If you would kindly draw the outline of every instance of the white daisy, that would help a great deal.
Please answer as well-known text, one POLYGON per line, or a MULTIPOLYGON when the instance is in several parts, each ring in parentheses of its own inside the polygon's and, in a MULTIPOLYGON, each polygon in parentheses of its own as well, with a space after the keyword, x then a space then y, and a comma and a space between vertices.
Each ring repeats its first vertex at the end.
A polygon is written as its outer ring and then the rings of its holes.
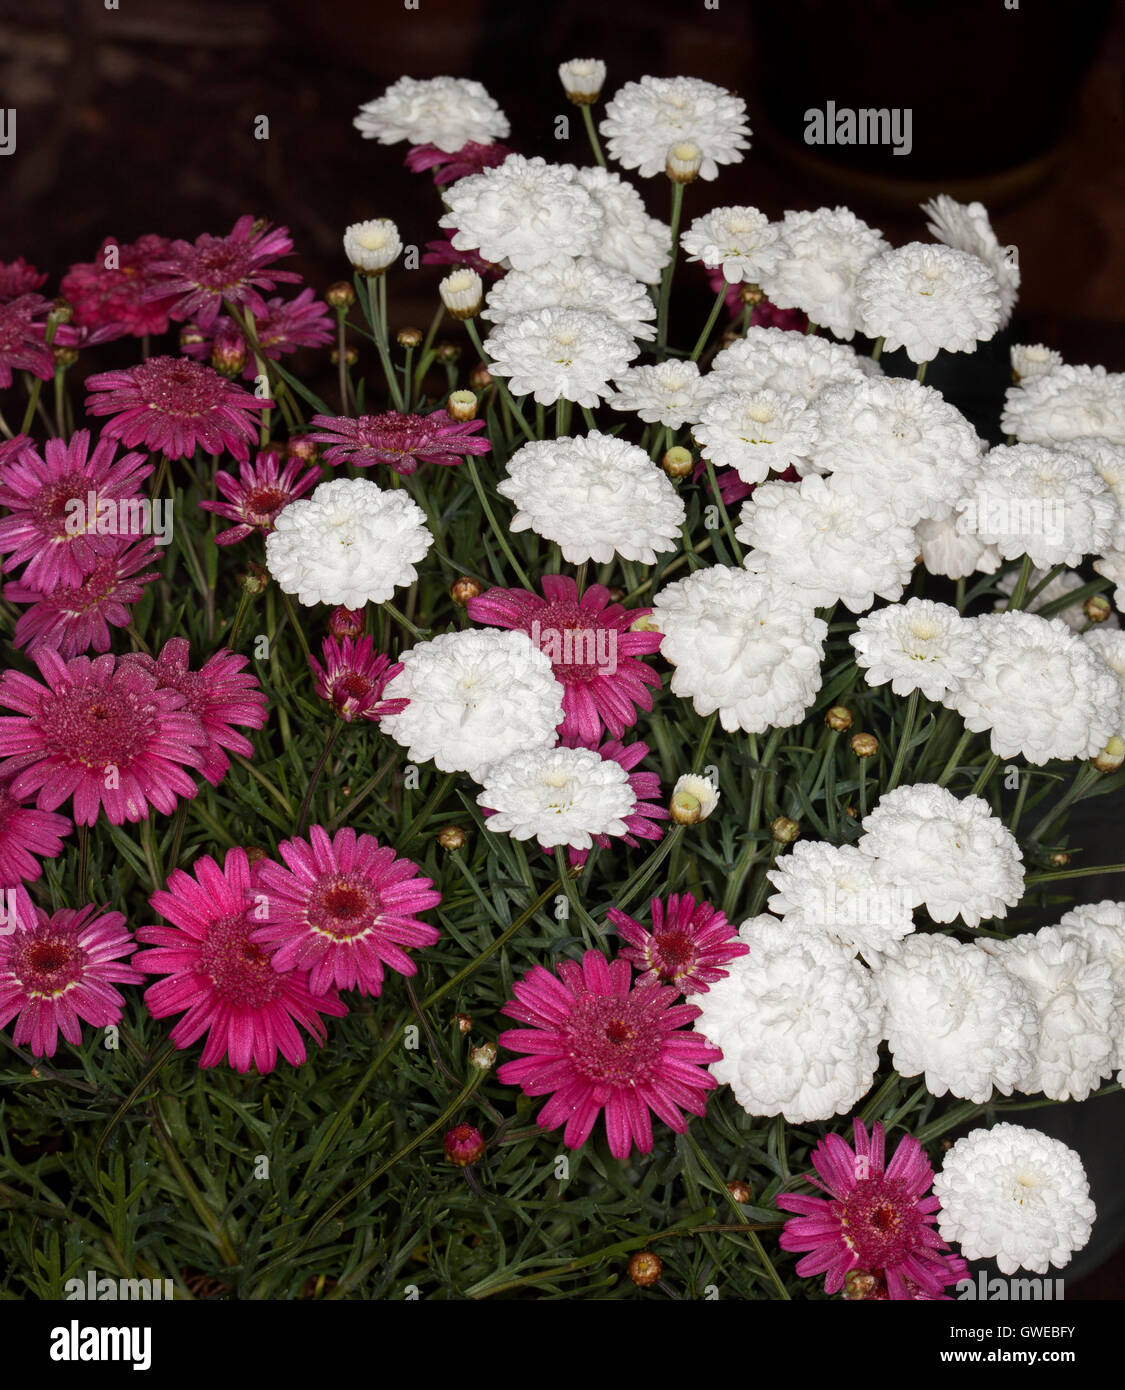
POLYGON ((1119 737, 1125 738, 1125 633, 1116 627, 1112 629, 1104 624, 1082 635, 1082 640, 1085 645, 1097 655, 1117 678, 1122 700, 1121 713, 1117 727, 1113 732, 1119 737))
POLYGON ((930 219, 926 225, 933 236, 946 245, 977 256, 992 270, 997 281, 1002 309, 1001 328, 1007 326, 1017 299, 1020 282, 1018 255, 1011 255, 1008 247, 1001 246, 992 228, 986 207, 979 202, 962 204, 942 193, 921 207, 930 219))
POLYGON ((397 225, 390 219, 380 218, 349 225, 345 230, 343 242, 346 256, 352 265, 366 274, 377 274, 386 270, 401 253, 402 244, 397 225))
POLYGON ((1076 454, 1088 460, 1093 466, 1096 473, 1105 483, 1116 501, 1118 510, 1116 530, 1107 548, 1118 550, 1125 549, 1125 447, 1113 444, 1103 438, 1087 437, 1077 437, 1067 442, 1064 450, 1069 454, 1076 454))
POLYGON ((607 314, 578 309, 548 307, 514 316, 493 329, 483 345, 492 375, 508 378, 510 391, 517 396, 531 394, 540 405, 552 405, 561 398, 592 408, 613 394, 609 381, 623 374, 639 350, 631 336, 607 314))
POLYGON ((617 762, 586 748, 543 748, 513 754, 492 765, 481 780, 483 789, 476 800, 481 807, 495 813, 486 818, 489 830, 506 832, 519 841, 536 838, 542 848, 551 849, 558 845, 589 850, 594 835, 625 835, 627 828, 625 821, 637 803, 627 771, 617 762))
POLYGON ((695 362, 673 358, 654 365, 633 366, 616 379, 617 390, 608 403, 616 410, 634 412, 646 423, 657 423, 679 430, 686 422, 697 420, 709 390, 695 362))
POLYGON ((1016 383, 1044 374, 1054 367, 1062 365, 1063 359, 1060 353, 1041 344, 1032 345, 1020 344, 1013 344, 1010 349, 1010 361, 1013 378, 1016 383))
POLYGON ((764 481, 771 471, 784 472, 792 463, 800 473, 806 472, 818 438, 817 412, 802 397, 764 389, 714 394, 702 404, 692 434, 704 455, 719 467, 734 467, 744 482, 754 484, 764 481))
POLYGON ((468 143, 488 144, 508 136, 510 128, 508 120, 481 83, 470 79, 447 76, 419 79, 403 76, 385 90, 384 95, 362 105, 353 123, 367 139, 373 138, 385 145, 406 141, 413 145, 430 144, 447 153, 459 151, 468 143))
POLYGON ((1117 586, 1114 593, 1114 602, 1120 612, 1125 613, 1125 548, 1107 551, 1103 556, 1093 562, 1093 567, 1098 574, 1108 579, 1117 586))
POLYGON ((890 682, 893 693, 903 697, 918 689, 929 700, 940 700, 976 668, 983 651, 983 642, 972 623, 963 618, 954 607, 928 600, 912 598, 902 603, 889 605, 860 618, 850 641, 869 685, 876 686, 890 682))
POLYGON ((845 382, 861 382, 867 377, 853 348, 821 338, 778 328, 750 326, 741 339, 715 355, 708 378, 717 388, 743 390, 769 389, 801 396, 810 402, 830 386, 845 382))
POLYGON ((859 326, 855 284, 862 270, 888 246, 880 232, 864 223, 845 207, 821 208, 811 211, 787 211, 780 225, 782 254, 773 266, 768 267, 760 283, 772 302, 781 308, 802 309, 813 323, 829 328, 838 338, 851 339, 859 326))
MULTIPOLYGON (((1082 941, 1088 948, 1091 958, 1109 961, 1114 993, 1125 1024, 1125 903, 1106 899, 1094 904, 1081 905, 1063 914, 1058 925, 1059 932, 1065 937, 1082 941)), ((1114 1066, 1125 1068, 1125 1028, 1117 1031, 1114 1066)), ((1117 1081, 1122 1082, 1122 1073, 1118 1072, 1117 1081)))
POLYGON ((600 95, 606 79, 607 69, 605 62, 599 59, 576 59, 561 63, 558 69, 560 80, 569 99, 579 105, 590 105, 596 102, 600 95))
POLYGON ((1001 421, 1003 430, 1025 444, 1064 445, 1079 437, 1099 437, 1119 446, 1125 445, 1125 373, 1108 374, 1104 367, 1059 365, 1042 374, 1024 380, 1008 389, 1001 421))
POLYGON ((772 269, 781 253, 778 228, 759 209, 743 206, 719 207, 694 220, 680 240, 689 261, 698 261, 710 269, 721 268, 726 283, 759 283, 763 275, 772 269))
POLYGON ((958 516, 949 508, 939 516, 920 521, 915 528, 916 541, 924 566, 929 573, 952 579, 966 578, 975 572, 994 573, 1000 566, 1000 557, 994 548, 987 546, 974 534, 961 529, 958 516))
POLYGON ((709 777, 689 773, 680 775, 676 782, 669 803, 673 821, 680 823, 695 824, 708 818, 718 806, 720 795, 719 789, 709 777))
POLYGON ((649 215, 637 190, 618 173, 596 165, 577 169, 575 181, 588 192, 603 214, 603 223, 589 252, 602 262, 648 285, 657 284, 672 254, 671 230, 668 225, 649 215))
POLYGON ((645 286, 632 277, 588 255, 544 265, 529 271, 511 271, 495 284, 488 295, 484 315, 495 325, 501 325, 520 315, 546 307, 570 308, 600 313, 611 319, 630 337, 646 340, 655 337, 653 302, 645 286))
POLYGON ((719 165, 741 162, 743 150, 749 147, 749 128, 744 101, 724 89, 694 77, 664 78, 645 76, 638 82, 626 82, 608 103, 599 130, 606 137, 609 156, 628 169, 637 169, 643 178, 664 173, 668 147, 681 142, 696 142, 702 153, 700 176, 707 181, 717 178, 719 165))

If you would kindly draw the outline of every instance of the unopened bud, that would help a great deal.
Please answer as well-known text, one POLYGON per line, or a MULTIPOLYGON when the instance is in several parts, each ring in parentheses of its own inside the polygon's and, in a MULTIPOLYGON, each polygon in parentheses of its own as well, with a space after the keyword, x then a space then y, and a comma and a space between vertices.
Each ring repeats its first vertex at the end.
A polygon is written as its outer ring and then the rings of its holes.
POLYGON ((470 421, 476 418, 478 407, 478 400, 476 394, 470 390, 459 390, 451 393, 447 402, 447 412, 452 419, 459 422, 470 421))
MULTIPOLYGON (((345 351, 344 359, 347 366, 354 366, 358 360, 358 352, 355 347, 348 345, 345 351)), ((330 356, 331 364, 336 365, 340 362, 338 349, 332 349, 330 356)))
POLYGON ((483 391, 489 387, 493 381, 492 375, 486 366, 482 363, 478 363, 473 368, 469 376, 470 387, 479 392, 483 391))
POLYGON ((877 1279, 870 1273, 863 1270, 853 1269, 844 1278, 844 1299, 850 1301, 860 1301, 869 1299, 875 1292, 877 1285, 877 1279))
POLYGON ((335 283, 329 287, 325 294, 325 301, 334 309, 343 310, 351 307, 355 301, 355 293, 352 285, 345 281, 335 283))
POLYGON ((66 324, 70 322, 73 316, 73 306, 63 298, 56 298, 52 304, 49 314, 58 324, 66 324))
POLYGON ((339 640, 350 638, 354 639, 359 637, 364 633, 365 623, 364 611, 360 609, 350 609, 341 605, 334 609, 328 620, 328 628, 331 636, 339 640))
POLYGON ((674 446, 665 453, 662 460, 662 468, 670 478, 679 479, 686 477, 692 472, 694 465, 694 460, 689 450, 680 446, 674 446))
POLYGON ((1112 612, 1112 606, 1103 594, 1097 594, 1088 598, 1083 605, 1084 612, 1088 620, 1092 623, 1102 623, 1108 620, 1112 612))
POLYGON ((462 849, 467 841, 466 832, 459 826, 447 826, 442 828, 438 835, 438 841, 442 848, 448 852, 452 852, 462 849))
POLYGON ((397 333, 396 338, 398 345, 406 349, 415 349, 421 345, 424 335, 418 328, 411 326, 401 328, 397 333))
POLYGON ((465 607, 470 600, 479 596, 483 591, 483 586, 480 581, 470 576, 462 576, 453 582, 450 588, 450 596, 453 602, 461 607, 465 607))
POLYGON ((473 1020, 471 1016, 463 1013, 458 1013, 453 1016, 452 1021, 462 1035, 466 1035, 471 1031, 473 1024, 473 1020))
POLYGON ((738 1204, 749 1204, 752 1199, 752 1191, 749 1185, 741 1180, 732 1180, 726 1184, 727 1189, 738 1204))
POLYGON ((676 142, 669 147, 666 158, 666 173, 674 183, 687 184, 697 179, 702 164, 703 154, 701 147, 693 141, 676 142))
POLYGON ((1100 772, 1113 772, 1118 770, 1125 761, 1125 742, 1121 737, 1114 735, 1108 742, 1103 750, 1091 760, 1093 766, 1100 772))
POLYGON ((774 841, 780 844, 790 844, 800 836, 800 826, 799 822, 780 815, 771 824, 771 830, 774 841))
POLYGON ((77 362, 79 355, 77 348, 66 346, 53 347, 53 354, 56 367, 63 370, 67 370, 77 362))
POLYGON ((710 816, 718 804, 719 792, 709 778, 693 773, 681 775, 675 785, 669 805, 671 819, 678 825, 694 825, 710 816))
POLYGON ((605 62, 598 59, 576 59, 559 64, 559 75, 568 99, 576 105, 591 105, 597 102, 605 82, 607 71, 605 62))
POLYGON ((661 1277, 663 1270, 662 1260, 653 1252, 649 1251, 643 1251, 635 1254, 630 1258, 627 1269, 629 1279, 639 1287, 647 1287, 652 1285, 661 1277))
POLYGON ((742 284, 739 292, 741 301, 744 306, 754 306, 762 302, 765 298, 765 293, 758 284, 742 284))
POLYGON ((1070 855, 1065 852, 1059 852, 1049 855, 1049 862, 1060 869, 1066 866, 1070 863, 1070 855))
POLYGON ((320 456, 320 446, 312 440, 306 436, 295 436, 289 440, 286 451, 288 457, 309 464, 314 463, 320 456))
POLYGON ((459 360, 461 353, 460 347, 454 343, 447 340, 442 340, 437 343, 435 350, 436 359, 444 363, 455 363, 459 360))
POLYGON ((483 298, 483 283, 480 274, 470 267, 459 267, 439 282, 438 290, 442 303, 449 314, 459 320, 472 318, 480 312, 483 298))
POLYGON ((270 575, 268 571, 254 562, 250 562, 247 572, 240 577, 240 586, 246 592, 252 595, 260 594, 267 588, 270 581, 270 575))
POLYGON ((608 593, 610 601, 615 603, 619 603, 626 597, 626 591, 622 588, 618 586, 609 586, 608 593))
POLYGON ((470 1124, 461 1124, 444 1134, 443 1147, 446 1159, 451 1163, 463 1167, 469 1166, 478 1162, 485 1152, 485 1141, 480 1131, 470 1124))
POLYGON ((232 333, 221 333, 216 336, 212 344, 211 359, 211 366, 223 376, 230 378, 238 375, 246 365, 247 356, 246 345, 240 333, 236 330, 232 333))
POLYGON ((495 1064, 497 1056, 497 1049, 494 1043, 484 1043, 476 1047, 472 1048, 469 1054, 469 1062, 471 1066, 479 1070, 490 1070, 495 1064))
POLYGON ((842 706, 833 706, 826 712, 825 722, 829 728, 838 732, 843 732, 849 730, 853 723, 853 716, 847 708, 842 706))
POLYGON ((865 759, 875 756, 879 747, 878 741, 871 733, 856 733, 851 740, 851 747, 856 756, 865 759))

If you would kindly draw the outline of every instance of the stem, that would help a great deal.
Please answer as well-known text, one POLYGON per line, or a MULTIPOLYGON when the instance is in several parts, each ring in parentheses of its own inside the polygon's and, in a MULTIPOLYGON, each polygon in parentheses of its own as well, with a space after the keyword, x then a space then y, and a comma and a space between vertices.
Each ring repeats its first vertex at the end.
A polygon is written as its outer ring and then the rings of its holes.
POLYGON ((1038 823, 1029 836, 1030 841, 1037 843, 1043 838, 1056 820, 1099 778, 1100 774, 1088 764, 1084 764, 1077 772, 1070 787, 1053 807, 1038 823))
POLYGON ((389 601, 386 601, 379 606, 400 625, 406 629, 416 640, 425 640, 424 633, 417 627, 389 601))
POLYGON ((390 356, 387 335, 385 274, 367 277, 367 286, 376 346, 390 393, 396 409, 401 413, 404 408, 403 398, 390 356))
MULTIPOLYGON (((499 387, 500 392, 528 441, 535 441, 537 436, 528 423, 519 407, 511 395, 507 382, 503 376, 494 375, 493 379, 499 387)), ((475 324, 471 318, 463 321, 466 330, 477 351, 481 361, 491 372, 492 364, 485 351, 475 324)))
POLYGON ((296 836, 302 835, 306 826, 313 795, 317 784, 342 728, 342 721, 337 720, 332 727, 325 741, 323 749, 310 777, 306 791, 299 812, 296 825, 296 836))
POLYGON ((596 163, 603 168, 607 167, 606 162, 593 120, 590 105, 583 103, 581 107, 584 122, 596 163))
POLYGON ((1125 873, 1125 863, 1106 866, 1090 866, 1083 868, 1044 873, 1030 876, 1025 879, 1025 886, 1034 886, 1044 883, 1105 874, 1125 873))
POLYGON ((876 362, 880 360, 883 349, 885 337, 881 335, 876 341, 872 350, 871 359, 876 362))
POLYGON ((716 1192, 723 1196, 741 1224, 746 1227, 751 1244, 766 1274, 776 1289, 781 1300, 791 1301, 785 1285, 767 1254, 756 1232, 750 1229, 751 1223, 717 1171, 710 1159, 703 1151, 689 1128, 685 1133, 685 1137, 697 1162, 714 1186, 716 1192))
POLYGON ((455 773, 446 773, 442 778, 423 806, 417 816, 413 819, 404 839, 397 846, 396 853, 401 855, 414 840, 419 830, 444 798, 455 778, 455 773))
POLYGON ((465 466, 489 524, 489 526, 501 549, 524 589, 531 590, 533 586, 516 558, 505 533, 499 527, 479 474, 475 459, 471 454, 465 458, 465 466))
POLYGON ((662 360, 666 353, 671 284, 674 273, 678 240, 678 230, 681 216, 684 190, 685 185, 672 180, 671 223, 671 252, 669 261, 663 272, 658 304, 657 331, 657 353, 662 360))
POLYGON ((1024 555, 1019 576, 1014 590, 1006 606, 1006 610, 1017 610, 1022 608, 1027 597, 1033 565, 1030 555, 1024 555))
POLYGON ((729 543, 739 565, 743 564, 743 554, 734 533, 734 529, 718 485, 713 462, 709 457, 705 457, 704 462, 711 489, 715 498, 729 543))
POLYGON ((923 383, 925 378, 928 362, 923 362, 918 365, 916 373, 916 379, 919 383, 923 383))
POLYGON ((709 337, 721 309, 725 301, 726 291, 726 285, 724 280, 717 294, 709 316, 689 358, 690 361, 697 361, 709 337))
POLYGON ((979 795, 993 774, 1000 760, 998 755, 993 754, 983 766, 972 788, 971 795, 979 795))
POLYGON ((337 327, 338 383, 341 402, 341 411, 344 416, 349 416, 351 412, 350 397, 346 356, 346 322, 347 310, 343 308, 336 309, 337 327))
POLYGON ((887 788, 888 792, 894 789, 898 784, 903 769, 907 748, 914 731, 920 696, 917 686, 911 692, 908 703, 903 728, 887 788))
POLYGON ((236 1268, 239 1263, 239 1258, 223 1226, 197 1187, 175 1146, 157 1101, 154 1105, 151 1114, 151 1125, 153 1136, 164 1155, 186 1198, 211 1235, 227 1268, 236 1268))
POLYGON ((937 780, 937 785, 943 787, 949 782, 954 775, 961 758, 972 737, 971 731, 965 730, 951 754, 940 776, 937 780))

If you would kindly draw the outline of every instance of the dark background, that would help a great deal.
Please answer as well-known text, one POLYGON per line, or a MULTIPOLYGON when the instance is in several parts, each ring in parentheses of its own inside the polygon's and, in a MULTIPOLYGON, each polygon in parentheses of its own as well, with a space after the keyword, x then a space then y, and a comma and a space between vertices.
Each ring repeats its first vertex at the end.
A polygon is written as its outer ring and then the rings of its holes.
MULTIPOLYGON (((183 237, 224 232, 246 211, 289 226, 297 246, 296 266, 318 290, 349 274, 340 243, 344 225, 366 217, 392 216, 409 245, 434 238, 439 205, 429 178, 403 169, 404 149, 362 140, 351 124, 356 108, 400 76, 471 75, 484 82, 512 121, 511 146, 526 154, 589 163, 581 118, 563 97, 555 67, 565 58, 600 56, 610 65, 607 93, 644 74, 700 76, 740 92, 749 108, 754 143, 746 161, 687 191, 685 219, 718 204, 752 203, 774 218, 786 209, 845 203, 897 243, 929 237, 917 203, 939 192, 988 205, 1000 242, 1019 246, 1023 284, 1012 330, 986 359, 996 390, 1002 392, 1007 341, 1046 342, 1071 362, 1125 367, 1125 5, 1103 0, 941 0, 719 0, 712 10, 701 0, 420 0, 416 11, 397 0, 122 0, 114 11, 98 0, 0 0, 0 106, 17 110, 17 149, 0 163, 0 261, 23 255, 51 276, 43 292, 52 295, 70 262, 92 259, 106 235, 127 242, 148 231, 183 237), (805 147, 804 111, 832 100, 838 106, 911 108, 914 148, 907 158, 883 149, 805 147), (553 138, 558 114, 571 115, 569 142, 553 138), (269 117, 269 140, 253 138, 259 115, 269 117)), ((1119 1188, 1119 1096, 1062 1111, 1028 1112, 1028 1124, 1051 1114, 1111 1191, 1119 1188)), ((1125 1298, 1125 1258, 1119 1253, 1088 1274, 1119 1238, 1123 1213, 1103 1209, 1103 1224, 1067 1290, 1070 1298, 1125 1298)), ((429 322, 441 270, 427 267, 392 277, 392 327, 429 322)), ((687 271, 678 311, 702 322, 712 298, 702 276, 687 271)), ((667 183, 659 178, 642 186, 651 212, 667 218, 667 183)), ((114 354, 133 350, 117 343, 98 353, 100 369, 114 354)))

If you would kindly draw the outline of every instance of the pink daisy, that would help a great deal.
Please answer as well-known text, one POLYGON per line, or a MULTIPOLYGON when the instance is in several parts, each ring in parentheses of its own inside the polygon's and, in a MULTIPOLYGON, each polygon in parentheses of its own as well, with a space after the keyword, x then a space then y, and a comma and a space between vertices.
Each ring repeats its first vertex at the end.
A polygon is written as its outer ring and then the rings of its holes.
MULTIPOLYGON (((267 301, 264 315, 254 321, 262 356, 275 361, 301 347, 323 348, 333 341, 334 334, 329 307, 310 289, 305 289, 291 301, 275 298, 267 301)), ((201 360, 213 352, 213 345, 237 348, 246 362, 241 374, 251 381, 257 374, 257 365, 242 332, 230 318, 220 315, 208 330, 200 329, 200 335, 182 346, 185 355, 201 360)))
MULTIPOLYGON (((891 1295, 885 1274, 855 1270, 845 1276, 844 1297, 860 1301, 891 1301, 891 1295)), ((962 1256, 951 1253, 934 1256, 940 1268, 938 1277, 944 1286, 955 1285, 970 1275, 969 1266, 962 1256)), ((908 1277, 903 1277, 904 1290, 903 1299, 913 1301, 954 1301, 950 1295, 943 1293, 934 1294, 921 1288, 908 1277)))
POLYGON ((137 947, 120 912, 101 913, 94 905, 76 909, 65 909, 50 915, 37 907, 19 914, 15 932, 0 936, 0 1027, 18 1015, 13 1040, 17 1046, 28 1044, 34 1056, 52 1056, 57 1049, 59 1032, 70 1044, 80 1045, 82 1021, 100 1029, 120 1022, 125 1000, 114 984, 143 984, 143 977, 122 958, 131 956, 137 947))
POLYGON ((457 250, 451 243, 457 229, 450 229, 443 233, 443 238, 427 242, 425 252, 422 257, 422 264, 461 266, 466 266, 476 270, 483 277, 497 279, 501 278, 505 272, 502 266, 485 260, 476 250, 457 250))
POLYGON ((629 945, 620 954, 644 972, 637 983, 655 982, 677 986, 684 995, 707 991, 709 984, 727 976, 728 972, 718 967, 749 952, 749 947, 738 939, 737 930, 719 910, 689 894, 671 894, 665 903, 655 896, 650 902, 652 925, 651 932, 621 910, 610 909, 606 915, 629 945))
POLYGON ((113 415, 102 431, 104 437, 120 438, 128 445, 140 444, 174 459, 192 456, 197 446, 213 456, 228 450, 239 462, 248 459, 247 441, 255 440, 258 428, 250 412, 270 408, 274 402, 258 398, 224 378, 208 366, 182 358, 163 356, 151 358, 132 368, 95 374, 87 379, 86 412, 95 416, 113 415))
POLYGON ((116 238, 107 237, 92 262, 74 264, 61 281, 61 294, 73 307, 73 327, 96 329, 114 327, 113 336, 159 334, 167 331, 170 297, 151 299, 146 297, 154 282, 153 264, 168 255, 170 243, 165 237, 147 233, 133 243, 119 243, 116 238), (106 268, 107 253, 116 249, 116 268, 106 268))
POLYGON ((55 365, 53 353, 46 343, 46 317, 51 307, 47 300, 36 294, 25 294, 0 305, 0 387, 7 388, 12 384, 14 370, 26 371, 43 380, 53 378, 55 365))
POLYGON ((0 717, 0 779, 10 778, 9 791, 20 800, 36 791, 40 810, 55 810, 73 793, 75 821, 92 826, 102 806, 111 824, 147 819, 150 805, 166 815, 174 811, 178 796, 195 797, 197 787, 184 766, 199 767, 208 735, 177 690, 157 690, 155 676, 109 654, 92 659, 82 655, 66 661, 55 651, 40 645, 29 653, 46 682, 45 686, 12 668, 0 674, 0 705, 19 711, 18 715, 0 717))
POLYGON ((462 178, 502 164, 512 151, 499 142, 485 144, 469 141, 459 150, 453 153, 445 152, 430 143, 411 147, 404 162, 410 172, 422 172, 428 169, 434 169, 433 180, 435 185, 440 186, 454 182, 462 178))
POLYGON ((168 640, 155 659, 143 653, 133 652, 121 657, 121 665, 129 665, 155 677, 157 691, 177 691, 184 699, 186 712, 199 720, 206 736, 200 764, 200 772, 212 786, 217 786, 229 769, 230 762, 223 750, 227 749, 246 757, 253 755, 253 745, 233 725, 259 729, 267 722, 268 702, 255 675, 243 670, 250 658, 221 649, 209 658, 201 669, 193 672, 189 667, 190 649, 187 638, 175 637, 168 640))
POLYGON ((385 463, 399 474, 410 475, 422 462, 450 466, 460 464, 466 455, 481 455, 490 451, 488 439, 472 437, 487 426, 484 419, 456 422, 442 409, 425 416, 388 411, 378 415, 365 415, 354 419, 317 415, 310 422, 321 430, 306 436, 315 442, 332 446, 324 450, 324 462, 330 465, 349 463, 359 469, 385 463))
POLYGON ((259 863, 256 882, 264 925, 253 930, 250 940, 275 948, 274 968, 307 971, 310 991, 318 996, 336 986, 376 997, 382 990, 385 966, 409 977, 418 969, 403 947, 425 947, 439 940, 439 931, 416 917, 442 900, 431 879, 418 875, 418 865, 380 844, 375 837, 344 828, 331 837, 320 825, 311 826, 308 838, 282 842, 278 848, 287 868, 267 859, 259 863))
POLYGON ((253 464, 245 459, 240 465, 238 479, 228 472, 218 471, 214 474, 215 485, 226 501, 201 501, 199 506, 237 524, 217 534, 214 539, 218 545, 229 545, 242 540, 257 531, 264 535, 271 531, 278 514, 284 507, 313 488, 322 476, 319 468, 310 468, 302 472, 300 460, 289 458, 282 466, 278 450, 270 449, 258 453, 253 464))
POLYGON ((222 868, 208 855, 195 860, 193 875, 177 868, 168 876, 168 889, 155 891, 150 904, 171 926, 148 925, 137 931, 138 940, 155 949, 139 952, 134 963, 145 974, 166 976, 147 988, 144 1002, 155 1019, 184 1013, 169 1035, 176 1048, 186 1049, 208 1034, 199 1063, 204 1069, 221 1063, 226 1055, 235 1071, 247 1073, 252 1063, 262 1075, 276 1067, 278 1053, 295 1066, 305 1061, 306 1049, 298 1024, 322 1045, 328 1035, 321 1015, 342 1017, 348 1010, 333 991, 314 998, 309 989, 307 972, 293 970, 283 974, 274 968, 270 952, 252 942, 254 900, 250 865, 244 848, 229 849, 222 868))
POLYGON ((705 1093, 717 1084, 706 1068, 723 1057, 700 1033, 685 1027, 701 1013, 696 1006, 676 1003, 677 991, 659 986, 632 984, 629 963, 619 959, 609 963, 599 951, 589 950, 581 962, 561 961, 555 975, 538 965, 514 986, 515 997, 500 1012, 529 1027, 501 1032, 498 1045, 528 1056, 502 1065, 496 1074, 501 1082, 519 1084, 527 1096, 552 1095, 538 1115, 538 1127, 548 1131, 566 1123, 562 1142, 575 1149, 586 1141, 603 1109, 612 1156, 626 1159, 634 1143, 644 1154, 652 1150, 651 1112, 676 1132, 684 1133, 688 1124, 681 1111, 704 1115, 705 1093))
POLYGON ((43 872, 38 858, 56 858, 62 851, 64 838, 74 828, 68 817, 53 812, 34 809, 12 794, 8 785, 0 782, 0 889, 14 888, 20 883, 37 881, 43 872))
POLYGON ((292 252, 293 245, 286 227, 273 228, 247 214, 238 219, 228 236, 200 235, 194 243, 176 239, 165 256, 152 265, 154 281, 147 293, 153 299, 176 297, 169 311, 173 320, 191 319, 206 329, 213 323, 223 304, 244 305, 256 318, 268 312, 259 290, 274 290, 279 283, 300 282, 298 273, 274 269, 270 263, 292 252))
POLYGON ((0 553, 7 553, 2 569, 6 572, 27 561, 20 582, 43 595, 61 586, 75 587, 92 572, 99 558, 116 554, 121 537, 97 531, 97 511, 103 503, 139 498, 138 488, 153 470, 141 452, 126 454, 115 461, 117 442, 102 438, 91 452, 89 430, 77 430, 69 441, 49 439, 41 454, 29 445, 4 458, 0 471, 0 503, 12 513, 0 520, 0 553), (96 495, 91 515, 90 493, 96 495))
POLYGON ((660 688, 660 675, 638 658, 660 650, 661 633, 629 631, 631 624, 652 609, 627 609, 609 602, 609 589, 594 583, 579 598, 576 581, 568 576, 549 574, 540 579, 544 597, 522 589, 494 588, 468 601, 467 612, 473 621, 526 633, 551 660, 554 674, 564 688, 563 719, 558 727, 560 739, 594 746, 604 730, 617 739, 638 719, 638 708, 652 710, 650 687, 660 688))
POLYGON ((891 1300, 913 1299, 921 1293, 936 1299, 956 1277, 943 1253, 950 1249, 933 1228, 941 1203, 929 1193, 935 1175, 920 1143, 910 1135, 903 1136, 889 1164, 884 1163, 884 1128, 877 1122, 869 1139, 862 1121, 853 1120, 855 1148, 837 1134, 825 1135, 810 1157, 817 1175, 806 1180, 828 1194, 827 1199, 790 1193, 778 1194, 777 1207, 800 1214, 786 1222, 779 1240, 782 1250, 807 1252, 795 1267, 801 1278, 826 1273, 825 1290, 830 1295, 841 1290, 850 1271, 857 1270, 883 1276, 891 1300))
POLYGON ((322 645, 323 668, 311 655, 308 660, 314 676, 317 695, 331 704, 335 714, 347 723, 357 719, 378 720, 385 716, 401 713, 410 701, 404 698, 383 700, 382 695, 386 685, 404 669, 402 663, 392 663, 386 655, 374 653, 372 637, 363 636, 356 638, 326 638, 322 645))
POLYGON ((22 256, 9 263, 0 263, 0 303, 4 303, 39 289, 46 282, 47 274, 39 272, 36 267, 26 262, 22 256))
POLYGON ((346 638, 357 638, 363 635, 365 626, 365 617, 363 609, 351 609, 339 604, 329 616, 328 625, 330 635, 339 640, 346 638))
POLYGON ((115 536, 112 550, 96 558, 93 570, 76 585, 61 585, 45 593, 21 581, 6 585, 3 596, 11 602, 31 605, 17 620, 14 638, 17 647, 41 644, 54 648, 64 657, 73 657, 92 648, 99 653, 109 651, 111 643, 110 627, 124 628, 132 620, 128 606, 141 600, 145 586, 160 577, 156 569, 138 573, 157 558, 154 542, 148 536, 134 542, 129 536, 115 536))

